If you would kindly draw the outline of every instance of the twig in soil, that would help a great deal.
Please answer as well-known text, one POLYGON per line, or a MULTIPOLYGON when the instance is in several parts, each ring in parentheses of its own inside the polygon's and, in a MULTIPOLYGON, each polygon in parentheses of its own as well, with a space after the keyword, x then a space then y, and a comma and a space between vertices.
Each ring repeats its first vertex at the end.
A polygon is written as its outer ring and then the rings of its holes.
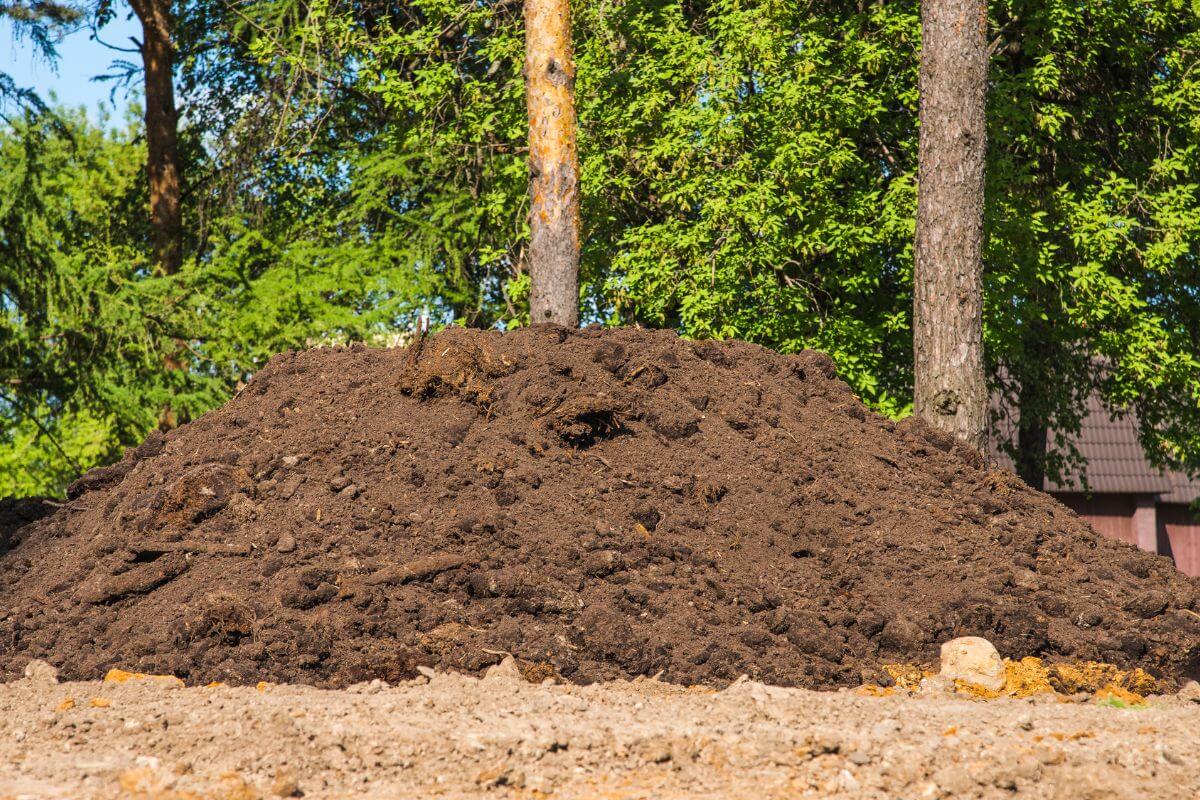
POLYGON ((86 603, 96 605, 111 603, 128 596, 147 594, 183 573, 188 567, 187 559, 179 556, 167 556, 141 568, 109 578, 98 585, 81 587, 77 594, 78 599, 86 603))
POLYGON ((415 365, 420 357, 428 331, 428 318, 423 316, 419 321, 416 340, 410 347, 411 348, 407 356, 406 363, 407 368, 415 365))
POLYGON ((382 570, 366 578, 366 583, 370 585, 393 584, 401 584, 430 577, 442 572, 456 568, 467 562, 463 556, 442 553, 416 559, 405 564, 389 569, 382 570))
POLYGON ((46 499, 39 501, 55 508, 66 508, 70 510, 79 511, 87 510, 87 506, 79 506, 73 503, 63 503, 46 499))
POLYGON ((199 553, 219 555, 245 556, 250 554, 251 546, 247 544, 240 544, 214 543, 184 540, 177 542, 158 542, 152 541, 138 543, 133 549, 139 553, 168 553, 172 552, 199 553))

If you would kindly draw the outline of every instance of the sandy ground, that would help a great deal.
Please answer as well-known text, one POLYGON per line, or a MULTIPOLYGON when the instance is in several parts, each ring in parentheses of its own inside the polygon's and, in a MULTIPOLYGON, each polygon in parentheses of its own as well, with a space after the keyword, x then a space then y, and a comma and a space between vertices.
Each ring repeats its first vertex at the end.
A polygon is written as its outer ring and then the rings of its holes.
POLYGON ((1059 701, 1051 697, 986 702, 952 697, 869 697, 857 692, 817 693, 743 682, 719 693, 643 681, 587 686, 530 685, 497 668, 483 680, 442 673, 400 686, 363 685, 337 692, 298 686, 183 688, 155 681, 64 683, 28 680, 0 685, 0 798, 256 798, 260 797, 717 798, 850 797, 861 798, 1200 798, 1200 704, 1162 697, 1141 709, 1059 701))

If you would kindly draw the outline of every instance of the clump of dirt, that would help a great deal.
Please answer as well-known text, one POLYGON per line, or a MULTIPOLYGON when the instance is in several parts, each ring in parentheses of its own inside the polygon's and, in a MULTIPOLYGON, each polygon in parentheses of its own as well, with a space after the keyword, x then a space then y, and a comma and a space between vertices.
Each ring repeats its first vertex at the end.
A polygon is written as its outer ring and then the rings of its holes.
POLYGON ((277 356, 226 406, 129 452, 121 463, 88 474, 71 489, 66 506, 11 533, 0 563, 0 666, 12 678, 34 657, 59 665, 64 678, 96 678, 111 668, 177 675, 195 683, 281 681, 334 685, 412 677, 420 666, 476 672, 512 653, 524 674, 581 682, 658 673, 671 682, 722 684, 744 674, 775 684, 828 687, 886 680, 882 664, 935 661, 939 643, 961 635, 984 635, 1006 656, 1141 667, 1169 681, 1200 670, 1200 588, 1163 559, 1099 537, 1073 513, 916 420, 896 424, 865 410, 821 353, 782 355, 744 343, 689 342, 666 332, 536 327, 507 334, 451 329, 404 349, 323 349, 277 356))

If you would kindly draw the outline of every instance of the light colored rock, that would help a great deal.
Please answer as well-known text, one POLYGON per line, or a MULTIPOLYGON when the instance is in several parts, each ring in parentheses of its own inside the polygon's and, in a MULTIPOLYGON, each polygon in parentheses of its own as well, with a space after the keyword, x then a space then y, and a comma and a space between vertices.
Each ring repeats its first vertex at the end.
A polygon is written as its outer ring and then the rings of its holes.
POLYGON ((932 779, 943 792, 954 797, 961 797, 974 790, 976 782, 967 769, 960 765, 952 765, 941 768, 932 774, 932 779))
POLYGON ((941 648, 940 669, 939 675, 952 681, 958 681, 990 691, 1001 691, 1005 684, 1005 672, 1003 663, 996 648, 986 639, 979 637, 960 637, 944 643, 941 648))
POLYGON ((29 661, 24 670, 24 677, 34 683, 43 684, 58 684, 58 670, 47 662, 39 659, 29 661))
POLYGON ((509 655, 504 658, 501 662, 490 667, 486 671, 483 678, 486 681, 514 681, 518 682, 523 680, 522 676, 513 656, 509 655))
POLYGON ((935 675, 924 678, 921 682, 917 691, 918 696, 935 696, 947 694, 954 692, 955 688, 953 680, 942 675, 935 675))
POLYGON ((1041 582, 1037 574, 1031 570, 1024 568, 1020 568, 1014 571, 1013 580, 1013 584, 1019 588, 1035 591, 1041 588, 1041 582))
POLYGON ((1194 703, 1200 703, 1200 683, 1194 681, 1190 681, 1178 692, 1178 697, 1183 700, 1188 700, 1194 703))

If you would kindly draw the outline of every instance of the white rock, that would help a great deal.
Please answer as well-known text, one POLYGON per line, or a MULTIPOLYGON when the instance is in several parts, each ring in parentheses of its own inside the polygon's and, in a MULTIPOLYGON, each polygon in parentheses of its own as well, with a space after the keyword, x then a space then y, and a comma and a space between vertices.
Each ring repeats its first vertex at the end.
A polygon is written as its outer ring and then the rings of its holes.
POLYGON ((490 667, 485 672, 483 678, 486 681, 514 681, 521 682, 523 679, 513 656, 510 655, 505 657, 501 662, 490 667))
POLYGON ((1200 684, 1195 681, 1189 681, 1180 691, 1178 694, 1179 699, 1188 700, 1195 703, 1200 703, 1200 684))
POLYGON ((942 675, 934 675, 922 679, 919 685, 917 692, 917 696, 934 696, 953 693, 955 689, 954 681, 942 675))
POLYGON ((940 675, 950 680, 955 680, 990 691, 1001 691, 1005 684, 1005 672, 1003 663, 997 650, 988 640, 980 637, 960 637, 944 643, 941 648, 940 675))
POLYGON ((36 659, 29 662, 24 669, 24 677, 34 683, 43 684, 58 684, 58 670, 48 663, 42 660, 36 659))

